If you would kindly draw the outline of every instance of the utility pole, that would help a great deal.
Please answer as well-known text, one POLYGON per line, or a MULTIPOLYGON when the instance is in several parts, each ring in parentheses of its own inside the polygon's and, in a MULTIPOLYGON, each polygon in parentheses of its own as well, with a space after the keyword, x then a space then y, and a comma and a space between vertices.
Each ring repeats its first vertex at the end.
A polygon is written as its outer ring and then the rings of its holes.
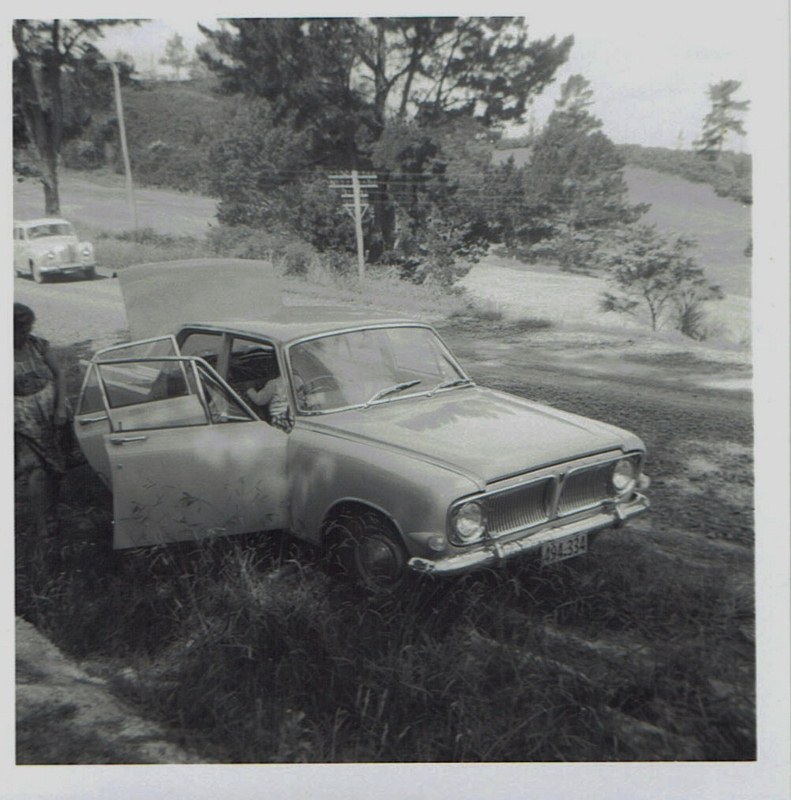
POLYGON ((358 273, 360 280, 364 280, 365 272, 365 255, 362 223, 363 215, 370 209, 368 191, 378 188, 378 180, 376 174, 359 174, 356 169, 348 173, 335 174, 329 176, 332 188, 340 192, 344 207, 354 220, 357 249, 358 273))
POLYGON ((119 124, 119 133, 125 172, 125 179, 128 202, 132 216, 133 230, 137 230, 138 226, 136 205, 134 195, 130 163, 127 144, 119 75, 116 62, 110 61, 108 63, 112 72, 117 113, 119 124))

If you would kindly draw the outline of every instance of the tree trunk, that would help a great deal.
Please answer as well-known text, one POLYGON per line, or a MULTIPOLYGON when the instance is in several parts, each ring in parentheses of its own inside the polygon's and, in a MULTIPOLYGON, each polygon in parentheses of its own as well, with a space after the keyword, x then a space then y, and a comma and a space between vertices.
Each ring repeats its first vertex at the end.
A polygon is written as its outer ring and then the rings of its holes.
POLYGON ((45 216, 60 216, 59 191, 59 185, 57 165, 57 157, 46 159, 46 165, 42 161, 42 170, 41 179, 44 191, 45 207, 45 216))
POLYGON ((59 156, 63 132, 63 100, 60 82, 61 58, 58 48, 59 27, 56 20, 52 27, 53 51, 45 54, 40 59, 27 52, 22 38, 15 38, 18 54, 17 86, 22 96, 21 108, 29 139, 36 152, 40 179, 43 184, 45 215, 60 215, 58 176, 59 156))

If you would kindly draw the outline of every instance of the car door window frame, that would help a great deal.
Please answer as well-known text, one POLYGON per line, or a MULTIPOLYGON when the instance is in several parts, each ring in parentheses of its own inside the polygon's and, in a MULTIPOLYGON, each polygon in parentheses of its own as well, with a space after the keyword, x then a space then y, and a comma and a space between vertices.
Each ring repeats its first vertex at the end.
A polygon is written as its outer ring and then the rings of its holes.
MULTIPOLYGON (((119 364, 128 364, 169 361, 182 363, 183 368, 191 370, 191 379, 204 416, 204 421, 196 425, 207 425, 226 424, 231 421, 236 422, 252 422, 261 421, 250 407, 205 360, 195 356, 179 356, 162 356, 109 359, 105 358, 92 364, 96 371, 105 411, 109 422, 111 432, 117 433, 122 430, 113 419, 113 411, 134 406, 142 406, 158 400, 144 400, 139 403, 126 405, 117 408, 112 405, 106 389, 101 367, 119 364), (218 420, 214 418, 210 408, 201 370, 205 371, 207 377, 216 383, 219 388, 247 415, 247 419, 218 420)), ((183 427, 178 425, 159 424, 144 428, 134 428, 134 430, 153 430, 183 427)))

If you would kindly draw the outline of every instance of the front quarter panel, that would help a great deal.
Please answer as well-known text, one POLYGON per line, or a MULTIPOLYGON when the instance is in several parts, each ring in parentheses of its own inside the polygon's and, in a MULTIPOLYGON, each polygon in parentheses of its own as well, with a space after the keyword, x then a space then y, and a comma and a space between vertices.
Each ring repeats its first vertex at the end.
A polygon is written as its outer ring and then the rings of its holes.
POLYGON ((363 503, 382 512, 393 521, 411 555, 426 554, 422 543, 426 533, 445 533, 447 509, 452 501, 481 488, 468 477, 438 465, 426 462, 389 448, 376 446, 331 433, 326 427, 300 421, 290 435, 287 465, 290 478, 291 518, 293 533, 316 544, 320 543, 323 523, 326 517, 339 502, 348 501, 363 503))

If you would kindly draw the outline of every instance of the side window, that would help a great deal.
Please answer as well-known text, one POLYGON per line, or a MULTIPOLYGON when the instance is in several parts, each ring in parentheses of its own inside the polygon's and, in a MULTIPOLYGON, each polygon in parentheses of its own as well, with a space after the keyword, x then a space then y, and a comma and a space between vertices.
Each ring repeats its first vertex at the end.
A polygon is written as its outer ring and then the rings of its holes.
POLYGON ((227 381, 240 394, 245 392, 249 389, 260 390, 270 381, 281 376, 274 347, 270 343, 239 337, 234 337, 232 342, 227 381))
POLYGON ((95 355, 95 360, 100 361, 111 359, 123 359, 152 358, 167 356, 174 356, 179 355, 174 336, 164 336, 115 346, 101 350, 95 355))
POLYGON ((100 363, 96 365, 108 399, 110 418, 114 430, 136 430, 203 425, 209 423, 200 397, 192 363, 185 360, 150 360, 116 363, 100 363))
POLYGON ((217 370, 223 346, 223 334, 212 332, 195 331, 187 334, 180 347, 180 352, 186 356, 196 356, 202 358, 213 367, 217 370))
POLYGON ((268 342, 236 336, 232 341, 228 370, 228 383, 239 395, 247 400, 260 418, 272 424, 286 429, 289 413, 285 384, 281 377, 277 356, 274 346, 268 342))
POLYGON ((105 388, 110 408, 115 409, 160 400, 166 400, 195 394, 194 379, 188 365, 179 361, 167 361, 147 360, 128 363, 102 363, 98 365, 105 388))
POLYGON ((249 421, 254 418, 228 393, 227 389, 212 376, 199 366, 198 369, 207 405, 212 423, 241 422, 249 421))

